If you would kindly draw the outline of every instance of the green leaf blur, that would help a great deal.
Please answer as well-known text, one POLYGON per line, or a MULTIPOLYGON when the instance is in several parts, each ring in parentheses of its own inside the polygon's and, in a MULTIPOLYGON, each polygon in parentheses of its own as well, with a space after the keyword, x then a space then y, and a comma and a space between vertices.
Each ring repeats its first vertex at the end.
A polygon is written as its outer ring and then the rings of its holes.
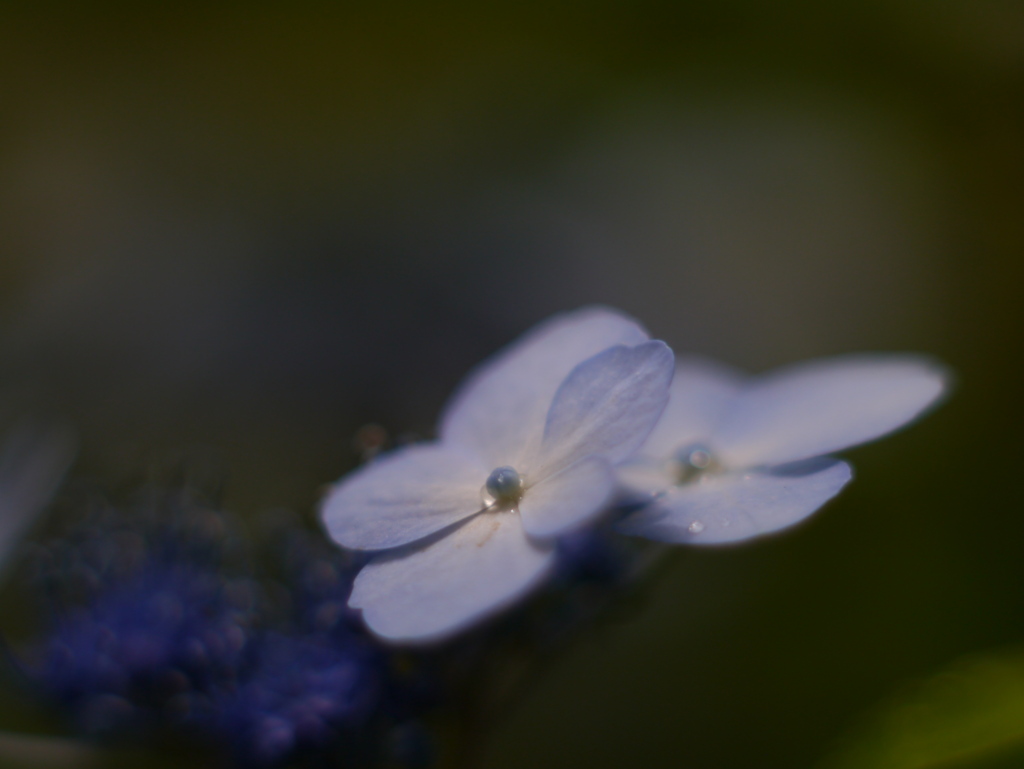
POLYGON ((820 769, 999 769, 1020 766, 1024 760, 1024 651, 1017 650, 963 659, 918 684, 908 688, 875 712, 820 769))

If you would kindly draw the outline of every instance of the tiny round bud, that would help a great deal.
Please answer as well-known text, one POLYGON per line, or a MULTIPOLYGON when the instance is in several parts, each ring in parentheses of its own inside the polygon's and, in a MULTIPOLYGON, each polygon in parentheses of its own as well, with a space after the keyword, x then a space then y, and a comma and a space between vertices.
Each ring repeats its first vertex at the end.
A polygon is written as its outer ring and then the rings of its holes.
POLYGON ((522 477, 514 468, 506 466, 495 469, 489 476, 485 485, 486 492, 498 502, 511 502, 516 501, 522 496, 524 483, 522 477))

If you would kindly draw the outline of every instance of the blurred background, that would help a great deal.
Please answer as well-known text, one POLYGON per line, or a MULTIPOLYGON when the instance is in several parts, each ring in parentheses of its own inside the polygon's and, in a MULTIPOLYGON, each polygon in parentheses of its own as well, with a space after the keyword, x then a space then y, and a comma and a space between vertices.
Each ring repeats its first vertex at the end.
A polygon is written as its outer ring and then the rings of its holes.
MULTIPOLYGON (((947 361, 959 379, 950 402, 910 431, 850 453, 859 480, 808 525, 780 537, 734 549, 680 551, 644 597, 558 661, 489 740, 486 767, 812 767, 866 710, 903 684, 971 651, 1024 642, 1024 486, 1020 483, 1024 421, 1024 6, 1011 0, 889 0, 885 2, 646 2, 582 4, 173 4, 4 5, 0 11, 0 419, 6 426, 23 414, 70 423, 82 441, 75 473, 109 483, 174 452, 211 452, 228 473, 227 506, 245 516, 284 506, 312 516, 322 487, 354 465, 353 434, 370 421, 396 435, 428 436, 446 396, 471 365, 550 313, 600 301, 634 314, 678 351, 709 355, 755 372, 803 358, 856 351, 917 350, 947 361)), ((17 702, 0 708, 0 729, 17 723, 17 702)))

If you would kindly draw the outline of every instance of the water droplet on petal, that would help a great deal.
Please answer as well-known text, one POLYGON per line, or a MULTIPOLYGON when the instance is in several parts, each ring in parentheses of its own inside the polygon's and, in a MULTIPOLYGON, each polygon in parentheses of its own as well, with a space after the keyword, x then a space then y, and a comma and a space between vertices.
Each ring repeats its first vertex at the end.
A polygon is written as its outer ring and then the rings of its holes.
POLYGON ((522 497, 525 489, 525 482, 522 476, 512 467, 504 466, 496 469, 489 475, 481 491, 481 502, 487 507, 497 505, 505 509, 512 509, 522 497))
POLYGON ((712 462, 712 458, 709 450, 703 447, 695 447, 690 452, 687 458, 688 463, 693 467, 699 469, 707 469, 712 462))
POLYGON ((703 523, 699 521, 694 521, 688 525, 688 529, 689 533, 694 534, 698 534, 702 532, 705 527, 703 523))
POLYGON ((720 469, 719 465, 710 449, 703 444, 695 443, 683 447, 675 452, 673 459, 674 472, 677 484, 683 484, 698 480, 702 480, 705 474, 716 472, 720 469))

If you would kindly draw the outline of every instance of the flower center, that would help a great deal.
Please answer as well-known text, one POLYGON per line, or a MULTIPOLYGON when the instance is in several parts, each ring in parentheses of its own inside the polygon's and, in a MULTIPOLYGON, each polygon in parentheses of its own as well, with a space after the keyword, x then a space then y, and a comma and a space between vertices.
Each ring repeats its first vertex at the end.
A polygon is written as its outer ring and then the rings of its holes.
POLYGON ((676 452, 673 462, 677 484, 686 484, 694 481, 706 474, 715 472, 721 469, 720 465, 708 447, 703 444, 691 444, 676 452))
POLYGON ((483 489, 483 501, 488 506, 497 505, 503 507, 511 507, 520 500, 524 492, 524 479, 513 467, 505 466, 496 469, 489 474, 483 489))

